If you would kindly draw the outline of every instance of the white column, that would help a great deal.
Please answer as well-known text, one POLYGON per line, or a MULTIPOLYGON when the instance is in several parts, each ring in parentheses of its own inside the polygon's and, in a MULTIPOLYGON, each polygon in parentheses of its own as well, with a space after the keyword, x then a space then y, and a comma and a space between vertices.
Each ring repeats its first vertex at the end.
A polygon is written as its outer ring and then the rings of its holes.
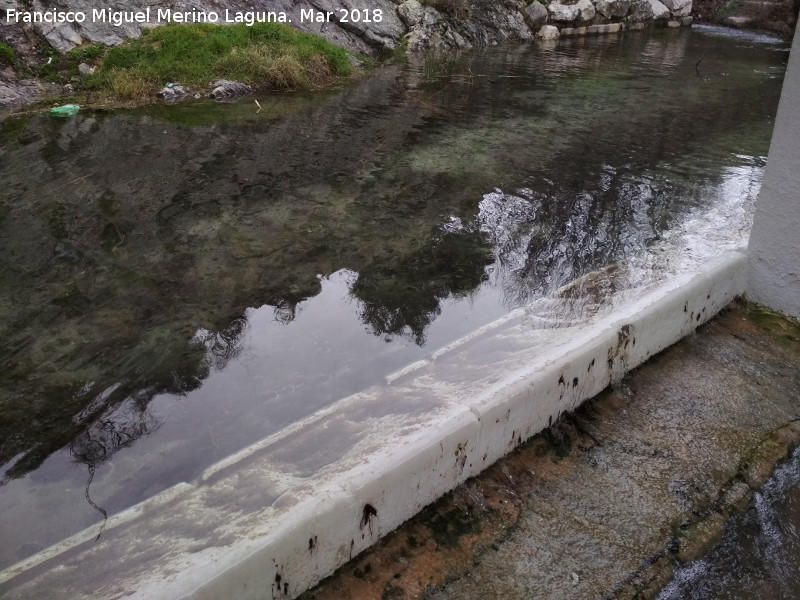
POLYGON ((748 298, 795 318, 800 318, 800 35, 795 35, 784 82, 763 182, 756 206, 755 219, 749 242, 749 267, 747 291, 748 298))

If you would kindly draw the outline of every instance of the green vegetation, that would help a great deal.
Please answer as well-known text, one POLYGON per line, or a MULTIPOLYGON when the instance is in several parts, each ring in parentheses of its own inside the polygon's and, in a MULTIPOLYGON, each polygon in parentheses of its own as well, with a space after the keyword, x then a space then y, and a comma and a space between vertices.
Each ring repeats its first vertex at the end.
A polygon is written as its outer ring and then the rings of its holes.
POLYGON ((0 67, 9 66, 15 66, 15 55, 12 47, 4 42, 0 42, 0 67))
POLYGON ((741 10, 741 6, 739 0, 730 0, 723 5, 716 13, 717 20, 721 20, 722 18, 736 14, 741 10))
POLYGON ((60 83, 66 83, 73 77, 78 75, 78 65, 82 63, 97 64, 99 59, 103 56, 106 47, 101 44, 92 44, 80 48, 76 48, 62 55, 48 46, 43 55, 48 59, 29 75, 60 83))
POLYGON ((800 322, 772 310, 768 307, 751 302, 744 303, 744 308, 751 321, 756 324, 759 328, 773 339, 794 350, 800 351, 800 322))
POLYGON ((315 89, 331 85, 339 78, 351 75, 352 69, 346 51, 317 36, 300 32, 282 24, 272 23, 259 23, 250 27, 243 25, 222 26, 202 24, 165 26, 145 31, 141 38, 108 50, 101 61, 92 46, 74 51, 82 53, 80 62, 99 62, 96 72, 86 75, 80 83, 84 89, 106 91, 121 99, 135 99, 154 92, 168 82, 177 82, 190 87, 206 87, 211 80, 222 78, 238 80, 257 87, 276 89, 315 89))

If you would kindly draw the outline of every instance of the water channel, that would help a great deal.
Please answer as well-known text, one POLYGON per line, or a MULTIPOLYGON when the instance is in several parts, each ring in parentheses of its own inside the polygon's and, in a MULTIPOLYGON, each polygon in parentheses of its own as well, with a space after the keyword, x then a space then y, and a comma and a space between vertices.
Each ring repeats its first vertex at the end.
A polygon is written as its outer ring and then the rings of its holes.
POLYGON ((491 48, 381 68, 346 88, 327 93, 266 96, 231 104, 200 102, 108 112, 85 112, 65 121, 41 115, 8 119, 0 124, 0 532, 0 570, 179 482, 193 480, 206 466, 366 386, 517 307, 575 289, 569 314, 544 315, 556 321, 602 310, 610 287, 644 287, 745 241, 765 162, 789 46, 774 39, 696 28, 562 41, 557 45, 491 48), (563 287, 591 273, 604 273, 593 286, 563 287))

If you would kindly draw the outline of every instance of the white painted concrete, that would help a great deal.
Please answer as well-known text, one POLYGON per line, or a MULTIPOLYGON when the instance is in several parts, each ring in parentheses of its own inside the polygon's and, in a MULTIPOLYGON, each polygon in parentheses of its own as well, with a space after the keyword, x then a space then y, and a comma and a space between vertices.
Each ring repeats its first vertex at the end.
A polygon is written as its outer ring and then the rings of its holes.
POLYGON ((763 182, 757 204, 749 248, 750 260, 747 293, 749 298, 795 318, 800 318, 800 120, 797 115, 800 104, 800 36, 795 35, 784 82, 763 182))
MULTIPOLYGON (((95 530, 89 530, 0 573, 0 593, 4 598, 145 599, 289 598, 299 594, 449 490, 481 470, 634 367, 695 329, 744 290, 746 257, 741 251, 730 251, 642 293, 632 289, 615 300, 613 310, 585 320, 562 321, 554 327, 538 315, 536 306, 518 310, 388 377, 386 382, 344 399, 211 467, 197 481, 177 487, 110 520, 100 539, 94 542, 95 530)), ((570 303, 570 286, 548 302, 570 303)))

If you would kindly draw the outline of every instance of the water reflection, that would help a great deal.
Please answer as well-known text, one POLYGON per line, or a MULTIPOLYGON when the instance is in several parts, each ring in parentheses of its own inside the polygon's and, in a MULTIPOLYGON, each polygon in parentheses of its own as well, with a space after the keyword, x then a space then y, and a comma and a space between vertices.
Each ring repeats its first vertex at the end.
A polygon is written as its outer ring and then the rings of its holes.
MULTIPOLYGON (((574 279, 659 244, 679 224, 730 199, 730 181, 756 188, 768 142, 786 54, 756 44, 686 32, 566 42, 555 49, 528 47, 483 50, 453 58, 443 72, 419 65, 384 69, 330 98, 295 96, 286 111, 256 115, 242 104, 220 113, 219 106, 194 105, 110 114, 87 114, 63 122, 40 117, 4 122, 0 134, 0 346, 0 505, 7 539, 20 540, 40 513, 49 511, 61 522, 36 536, 44 545, 98 520, 96 511, 84 501, 85 482, 92 478, 91 503, 115 512, 175 483, 195 478, 205 466, 353 392, 520 304, 553 294, 574 279), (694 64, 702 54, 711 79, 694 77, 694 64), (57 511, 47 502, 62 495, 57 511), (26 507, 34 488, 40 499, 26 507)), ((29 546, 15 541, 0 551, 0 565, 29 554, 29 546)))
POLYGON ((361 304, 360 317, 376 335, 385 336, 408 335, 420 346, 425 343, 425 333, 433 319, 440 314, 442 299, 467 296, 486 278, 485 267, 492 262, 492 252, 479 231, 450 231, 443 229, 428 240, 423 247, 394 261, 369 265, 361 271, 351 291, 361 304))

